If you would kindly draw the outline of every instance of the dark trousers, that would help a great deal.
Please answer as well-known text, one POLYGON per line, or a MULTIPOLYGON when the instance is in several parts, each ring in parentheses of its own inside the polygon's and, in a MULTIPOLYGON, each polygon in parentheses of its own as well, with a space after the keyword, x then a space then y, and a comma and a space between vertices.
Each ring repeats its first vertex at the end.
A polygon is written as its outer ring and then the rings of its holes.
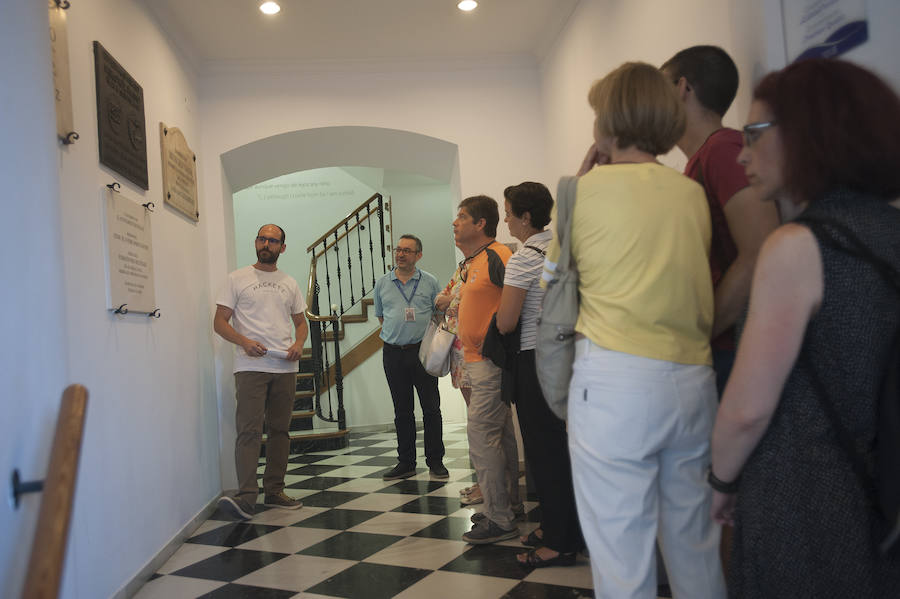
POLYGON ((430 375, 425 371, 418 358, 419 344, 401 347, 385 344, 383 350, 383 366, 393 401, 398 445, 398 462, 414 467, 416 463, 415 441, 416 437, 414 414, 413 387, 418 394, 423 415, 425 451, 427 466, 441 465, 444 454, 444 448, 442 440, 442 421, 437 378, 430 375))
POLYGON ((567 553, 581 550, 584 545, 576 508, 565 422, 556 417, 548 407, 542 394, 536 373, 534 349, 518 353, 514 366, 516 412, 518 417, 526 458, 537 488, 541 509, 541 523, 544 544, 552 550, 567 553))
POLYGON ((712 348, 713 367, 716 375, 716 384, 720 403, 722 395, 734 365, 736 356, 736 350, 725 350, 712 348))

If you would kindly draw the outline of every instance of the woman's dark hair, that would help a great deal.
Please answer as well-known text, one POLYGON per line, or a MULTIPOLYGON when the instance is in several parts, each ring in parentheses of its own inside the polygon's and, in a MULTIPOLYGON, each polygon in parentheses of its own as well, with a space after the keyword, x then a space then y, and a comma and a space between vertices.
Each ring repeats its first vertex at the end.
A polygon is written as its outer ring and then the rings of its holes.
POLYGON ((783 144, 785 189, 795 201, 814 201, 832 188, 845 187, 890 199, 900 196, 900 98, 885 82, 869 71, 846 61, 831 59, 809 59, 790 65, 784 69, 767 75, 754 90, 754 99, 767 105, 776 121, 783 144))
POLYGON ((553 199, 548 189, 543 184, 534 182, 524 182, 518 185, 507 187, 504 191, 504 198, 509 203, 511 211, 516 217, 520 217, 526 212, 530 213, 531 226, 539 230, 543 229, 550 221, 550 217, 553 204, 553 199))

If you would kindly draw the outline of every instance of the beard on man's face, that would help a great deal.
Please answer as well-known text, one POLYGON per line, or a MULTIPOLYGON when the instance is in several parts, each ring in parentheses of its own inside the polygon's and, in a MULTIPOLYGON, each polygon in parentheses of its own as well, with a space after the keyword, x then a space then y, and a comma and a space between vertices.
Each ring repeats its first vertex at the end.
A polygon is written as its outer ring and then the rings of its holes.
POLYGON ((276 264, 279 256, 279 253, 271 251, 266 247, 256 250, 258 261, 263 264, 276 264))

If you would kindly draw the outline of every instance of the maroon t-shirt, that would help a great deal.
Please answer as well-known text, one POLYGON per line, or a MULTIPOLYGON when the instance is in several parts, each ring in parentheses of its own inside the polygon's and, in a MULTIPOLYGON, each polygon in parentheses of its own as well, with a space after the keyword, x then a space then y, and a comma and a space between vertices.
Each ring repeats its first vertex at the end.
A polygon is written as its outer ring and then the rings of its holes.
MULTIPOLYGON (((730 232, 723 208, 734 194, 749 185, 743 167, 737 163, 737 157, 742 148, 742 135, 738 130, 723 128, 711 134, 700 148, 690 159, 685 168, 684 174, 702 185, 706 193, 712 221, 712 235, 710 257, 710 268, 714 287, 718 285, 724 273, 737 257, 737 249, 730 232)), ((712 341, 712 348, 717 349, 735 349, 733 329, 729 329, 712 341)))

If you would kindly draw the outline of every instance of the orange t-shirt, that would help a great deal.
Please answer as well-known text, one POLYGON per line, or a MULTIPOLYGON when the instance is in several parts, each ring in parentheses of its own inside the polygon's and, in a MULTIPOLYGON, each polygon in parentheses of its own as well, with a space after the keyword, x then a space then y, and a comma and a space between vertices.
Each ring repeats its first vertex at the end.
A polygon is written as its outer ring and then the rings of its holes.
POLYGON ((484 359, 481 352, 483 341, 488 329, 492 317, 497 311, 499 307, 505 273, 505 266, 512 253, 510 249, 501 243, 494 241, 467 261, 464 268, 466 272, 465 282, 461 285, 458 319, 458 329, 457 334, 463 348, 465 362, 476 362, 484 359))

